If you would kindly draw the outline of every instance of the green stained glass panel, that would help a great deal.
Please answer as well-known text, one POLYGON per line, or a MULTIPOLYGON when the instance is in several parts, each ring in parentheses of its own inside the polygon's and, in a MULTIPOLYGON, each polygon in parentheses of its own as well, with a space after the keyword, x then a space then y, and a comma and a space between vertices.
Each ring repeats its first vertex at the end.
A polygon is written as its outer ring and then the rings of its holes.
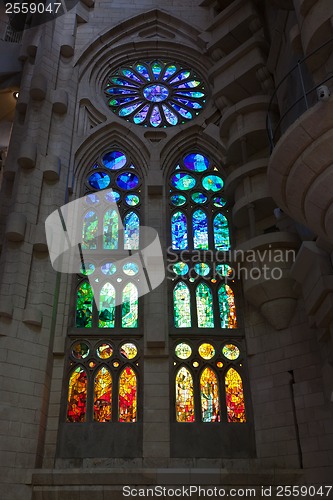
POLYGON ((210 267, 208 264, 204 263, 198 263, 196 264, 195 264, 194 268, 197 274, 201 276, 206 276, 208 275, 210 271, 210 267))
POLYGON ((139 219, 138 215, 134 212, 129 212, 124 219, 124 250, 134 250, 139 249, 139 219))
POLYGON ((176 328, 186 328, 191 327, 191 321, 190 298, 190 293, 188 288, 185 283, 179 281, 174 288, 173 294, 174 310, 174 323, 176 328))
POLYGON ((224 284, 219 287, 218 296, 221 328, 231 328, 229 329, 237 328, 237 320, 235 303, 234 296, 232 289, 227 285, 224 284))
POLYGON ((202 180, 202 184, 204 188, 208 191, 211 191, 216 192, 222 189, 224 184, 222 179, 218 176, 214 175, 208 175, 202 180))
POLYGON ((104 249, 118 249, 118 215, 116 210, 110 210, 105 213, 104 217, 103 226, 103 245, 104 249))
POLYGON ((114 328, 115 324, 115 299, 116 299, 114 287, 110 283, 106 283, 103 287, 100 293, 99 322, 99 327, 104 328, 114 328))
POLYGON ((228 225, 228 220, 223 214, 219 213, 215 216, 213 224, 214 238, 215 249, 225 251, 229 250, 230 246, 229 230, 228 225))
POLYGON ((76 312, 76 327, 81 328, 90 328, 92 325, 92 320, 93 296, 93 292, 91 287, 88 282, 83 282, 79 287, 77 291, 76 312))
POLYGON ((197 306, 198 326, 200 328, 213 328, 214 326, 213 304, 212 295, 210 288, 204 283, 200 283, 196 290, 196 302, 197 306))
POLYGON ((98 221, 98 217, 95 211, 91 210, 85 214, 83 222, 82 235, 82 249, 87 250, 95 250, 97 247, 97 243, 98 221))
POLYGON ((206 213, 201 209, 194 211, 192 220, 193 228, 193 239, 194 249, 208 249, 208 226, 206 213))
POLYGON ((176 206, 181 206, 185 204, 186 202, 187 201, 185 196, 178 194, 172 195, 170 199, 172 204, 176 206))
POLYGON ((138 328, 138 291, 136 287, 133 283, 128 283, 125 287, 123 291, 122 298, 122 328, 138 328))
POLYGON ((189 267, 186 263, 182 262, 177 262, 179 263, 174 264, 172 268, 175 274, 182 276, 186 274, 188 272, 189 268, 189 267))

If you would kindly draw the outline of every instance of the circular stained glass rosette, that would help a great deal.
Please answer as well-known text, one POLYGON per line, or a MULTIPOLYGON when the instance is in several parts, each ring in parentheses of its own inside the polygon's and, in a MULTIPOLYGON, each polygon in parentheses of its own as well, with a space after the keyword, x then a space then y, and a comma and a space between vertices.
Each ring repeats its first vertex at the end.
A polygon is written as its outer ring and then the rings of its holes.
POLYGON ((88 205, 97 205, 99 202, 100 201, 98 195, 94 193, 92 193, 87 195, 85 200, 88 205))
POLYGON ((187 155, 184 159, 184 166, 188 169, 192 171, 199 172, 203 172, 207 170, 209 166, 209 162, 208 158, 198 153, 194 153, 187 155))
POLYGON ((96 351, 99 358, 102 359, 108 359, 112 356, 113 352, 113 350, 112 346, 108 343, 103 343, 98 347, 96 351))
POLYGON ((236 346, 233 344, 227 344, 223 347, 222 352, 222 353, 227 359, 232 360, 236 360, 240 355, 240 351, 237 346, 236 346))
POLYGON ((111 190, 109 190, 111 191, 105 194, 105 198, 108 203, 117 203, 120 199, 120 195, 117 191, 111 190))
POLYGON ((194 202, 198 204, 202 204, 206 203, 208 198, 207 197, 206 195, 200 192, 196 192, 192 194, 191 197, 194 202))
POLYGON ((132 359, 136 357, 138 352, 136 345, 132 343, 124 343, 120 348, 120 352, 123 357, 127 359, 132 359))
POLYGON ((201 276, 206 276, 208 275, 210 271, 210 267, 208 264, 204 263, 198 263, 196 264, 195 264, 194 268, 197 274, 201 276))
POLYGON ((109 276, 113 275, 116 271, 116 265, 112 263, 106 263, 102 265, 101 268, 102 273, 108 276, 109 276))
POLYGON ((182 262, 181 262, 174 264, 172 270, 173 268, 174 273, 178 275, 183 276, 188 272, 189 268, 189 267, 186 263, 182 262))
POLYGON ((228 277, 232 276, 233 272, 232 268, 229 265, 225 264, 220 264, 216 266, 216 273, 222 277, 228 277))
POLYGON ((139 180, 138 176, 131 172, 123 172, 125 173, 119 175, 116 180, 118 187, 124 190, 130 190, 134 189, 138 186, 139 182, 139 180))
POLYGON ((219 196, 215 196, 212 201, 214 206, 219 208, 223 207, 226 203, 226 200, 223 200, 225 199, 219 196))
POLYGON ((113 151, 105 154, 102 158, 102 162, 105 167, 112 170, 117 170, 125 166, 127 159, 125 154, 119 151, 113 151))
POLYGON ((77 342, 73 347, 72 351, 72 355, 77 359, 85 359, 89 354, 89 348, 87 344, 83 342, 77 342))
POLYGON ((82 265, 81 269, 81 273, 86 276, 88 276, 92 274, 95 270, 95 265, 92 263, 87 262, 89 263, 84 263, 84 268, 82 265))
POLYGON ((128 206, 135 206, 139 204, 140 200, 140 199, 137 195, 131 194, 130 194, 126 196, 125 201, 128 206))
POLYGON ((178 358, 183 359, 187 359, 191 356, 192 352, 191 346, 185 343, 179 343, 175 348, 175 353, 178 358))
POLYGON ((109 185, 111 180, 110 179, 109 175, 103 172, 95 172, 89 176, 88 181, 89 184, 93 189, 100 190, 106 189, 109 185))
POLYGON ((195 178, 188 174, 179 172, 181 173, 174 174, 171 179, 171 183, 173 187, 182 191, 189 190, 193 188, 196 184, 196 182, 195 178))
POLYGON ((208 175, 202 179, 202 185, 207 191, 211 191, 215 192, 220 191, 223 187, 224 183, 221 177, 220 177, 216 175, 208 175))
POLYGON ((136 63, 120 68, 110 76, 105 91, 109 106, 119 116, 138 125, 149 126, 156 128, 161 127, 174 126, 192 119, 198 115, 204 106, 206 95, 203 80, 191 70, 183 68, 177 64, 158 61, 146 61, 136 63))
POLYGON ((205 343, 200 345, 198 350, 199 354, 203 359, 208 360, 212 359, 213 358, 215 354, 215 350, 213 346, 212 345, 208 343, 205 343))
POLYGON ((131 276, 135 276, 139 271, 137 264, 130 262, 123 265, 123 271, 126 275, 131 276))
POLYGON ((185 204, 186 202, 187 201, 185 196, 178 194, 174 194, 176 195, 172 195, 170 198, 171 203, 175 206, 181 206, 185 204))

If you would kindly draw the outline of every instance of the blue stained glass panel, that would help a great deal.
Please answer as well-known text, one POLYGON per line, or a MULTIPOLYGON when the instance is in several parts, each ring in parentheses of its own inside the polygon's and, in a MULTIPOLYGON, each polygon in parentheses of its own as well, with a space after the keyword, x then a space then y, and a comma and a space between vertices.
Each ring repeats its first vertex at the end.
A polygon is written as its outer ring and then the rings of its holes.
POLYGON ((187 222, 186 217, 183 212, 177 210, 172 216, 171 221, 172 243, 172 249, 182 250, 188 248, 187 226, 187 222))
POLYGON ((175 206, 181 206, 185 204, 186 202, 187 201, 185 196, 178 194, 174 194, 176 195, 172 195, 170 199, 172 204, 175 206))
POLYGON ((192 220, 193 230, 193 237, 194 249, 208 249, 208 225, 206 213, 202 210, 196 210, 193 214, 192 220))
POLYGON ((126 275, 131 276, 135 276, 139 271, 138 265, 132 262, 129 262, 123 265, 123 271, 126 275))
POLYGON ((133 194, 127 194, 125 200, 126 204, 130 206, 136 206, 140 202, 140 198, 137 195, 133 194))
POLYGON ((104 189, 108 187, 110 183, 110 179, 109 175, 103 172, 95 172, 89 176, 88 181, 90 185, 93 189, 100 190, 104 189))
POLYGON ((177 70, 176 66, 174 65, 168 65, 166 69, 163 78, 164 81, 171 77, 177 70))
POLYGON ((104 264, 101 267, 102 273, 109 276, 113 275, 116 271, 117 269, 115 264, 109 262, 104 264))
POLYGON ((206 190, 215 192, 220 191, 223 187, 224 183, 221 177, 214 175, 210 175, 205 177, 202 181, 202 185, 206 190))
POLYGON ((105 154, 102 159, 102 162, 105 167, 112 170, 117 170, 123 167, 126 163, 127 159, 125 154, 119 151, 113 151, 105 154))
POLYGON ((130 172, 126 172, 122 174, 121 174, 117 177, 116 182, 119 188, 126 190, 131 190, 137 187, 139 183, 139 178, 134 173, 130 172))
POLYGON ((142 64, 137 64, 136 66, 136 70, 142 75, 146 78, 146 80, 150 81, 150 78, 148 70, 146 66, 142 64))
POLYGON ((168 89, 164 85, 156 84, 152 84, 148 86, 143 90, 144 97, 149 101, 154 102, 159 102, 163 101, 168 97, 169 93, 168 89))
POLYGON ((139 124, 143 122, 146 118, 150 107, 151 106, 147 105, 140 110, 136 113, 133 119, 134 123, 139 124))
POLYGON ((87 195, 85 200, 88 205, 97 205, 99 202, 100 201, 98 196, 97 195, 97 194, 92 193, 87 195))
POLYGON ((191 175, 183 173, 178 173, 174 175, 173 175, 171 179, 171 183, 175 188, 180 190, 183 191, 192 189, 196 184, 196 180, 191 175))
POLYGON ((200 192, 196 192, 191 195, 192 200, 196 203, 199 204, 203 204, 207 202, 207 196, 200 192))
POLYGON ((184 159, 184 164, 186 168, 192 171, 199 172, 203 172, 207 170, 209 166, 209 162, 208 158, 201 154, 195 153, 187 155, 184 159))
POLYGON ((162 67, 160 63, 156 62, 155 61, 152 65, 152 71, 155 78, 157 80, 162 70, 162 67))
POLYGON ((133 96, 129 97, 122 97, 111 99, 109 102, 110 106, 118 106, 122 104, 133 101, 135 97, 133 96))
POLYGON ((175 85, 176 88, 194 88, 200 85, 201 82, 200 81, 192 80, 193 81, 189 81, 182 84, 175 85))
POLYGON ((134 212, 129 212, 124 219, 124 250, 134 250, 139 249, 139 225, 140 223, 138 215, 134 212))
POLYGON ((204 263, 196 263, 194 267, 198 275, 202 276, 206 276, 208 275, 210 271, 210 267, 208 264, 204 263))
POLYGON ((175 96, 174 99, 174 100, 178 102, 194 109, 201 109, 202 107, 203 106, 199 103, 194 101, 190 101, 185 99, 181 99, 181 98, 175 96))
POLYGON ((98 218, 97 213, 91 210, 87 212, 83 220, 82 237, 82 249, 89 250, 95 250, 97 247, 97 240, 98 222, 98 218))
MULTIPOLYGON (((127 89, 123 88, 111 87, 106 90, 107 93, 113 95, 119 95, 135 94, 137 93, 136 89, 127 89)), ((133 100, 136 95, 133 95, 131 99, 129 100, 133 100)))
POLYGON ((171 102, 171 106, 182 116, 187 119, 191 119, 192 117, 192 113, 189 111, 183 108, 176 104, 171 102))
POLYGON ((219 213, 214 218, 213 225, 214 237, 215 249, 223 251, 229 250, 230 246, 230 242, 228 224, 228 220, 223 214, 219 213))
POLYGON ((178 123, 178 118, 168 107, 163 104, 162 105, 162 106, 167 122, 174 126, 175 125, 178 123))
POLYGON ((173 268, 174 273, 180 276, 183 276, 188 272, 189 268, 188 264, 187 264, 183 262, 179 262, 175 264, 174 263, 172 270, 173 268))
POLYGON ((219 208, 224 206, 226 204, 226 200, 223 198, 219 196, 217 196, 213 198, 213 205, 219 208))
POLYGON ((204 93, 197 91, 184 91, 180 89, 177 89, 177 92, 178 96, 185 96, 193 98, 200 98, 204 97, 204 93))
POLYGON ((155 127, 157 127, 161 124, 162 120, 162 118, 158 107, 156 106, 154 106, 151 114, 150 121, 151 125, 155 127))
POLYGON ((180 73, 174 78, 170 81, 171 84, 179 81, 183 81, 184 80, 190 76, 190 71, 186 70, 180 73))
POLYGON ((134 86, 136 89, 138 84, 134 82, 131 82, 131 83, 124 79, 117 77, 113 77, 110 79, 111 83, 112 83, 116 85, 120 85, 129 87, 134 86))
POLYGON ((137 82, 142 83, 141 81, 136 74, 132 71, 128 69, 123 69, 122 71, 123 75, 137 82))
POLYGON ((105 194, 105 200, 109 203, 115 203, 119 201, 120 199, 120 194, 116 191, 113 190, 105 194))
POLYGON ((139 102, 133 105, 124 107, 119 111, 119 116, 124 117, 129 115, 133 113, 142 103, 142 101, 139 102))

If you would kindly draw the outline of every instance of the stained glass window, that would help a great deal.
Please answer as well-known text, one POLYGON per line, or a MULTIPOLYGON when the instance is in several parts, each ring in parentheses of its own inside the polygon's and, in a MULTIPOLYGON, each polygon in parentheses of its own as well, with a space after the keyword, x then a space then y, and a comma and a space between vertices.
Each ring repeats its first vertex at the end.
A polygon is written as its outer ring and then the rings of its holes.
POLYGON ((227 373, 225 377, 225 381, 226 399, 227 408, 228 422, 246 422, 245 407, 242 379, 238 372, 234 368, 230 368, 227 373))
POLYGON ((219 389, 217 377, 215 373, 211 368, 208 367, 203 370, 200 379, 201 409, 202 419, 203 422, 220 422, 219 389))
POLYGON ((205 250, 203 249, 208 249, 208 227, 207 216, 203 210, 199 209, 194 212, 192 217, 193 229, 193 235, 194 249, 205 250))
POLYGON ((118 215, 116 210, 110 210, 105 213, 104 217, 103 226, 103 245, 104 249, 109 250, 118 248, 118 215))
POLYGON ((88 328, 92 326, 93 299, 93 292, 91 286, 88 282, 83 282, 79 287, 77 291, 76 312, 76 327, 84 328, 88 328))
POLYGON ((107 422, 111 420, 112 406, 112 377, 110 373, 106 367, 102 367, 98 372, 95 377, 94 388, 94 420, 98 422, 107 422))
POLYGON ((69 383, 68 393, 67 408, 67 422, 84 422, 86 418, 86 411, 87 389, 87 375, 84 369, 80 365, 74 369, 74 370, 70 376, 69 383))
POLYGON ((204 283, 200 283, 196 290, 196 302, 197 306, 198 326, 201 328, 214 328, 214 318, 213 303, 212 294, 210 289, 208 285, 204 283))
POLYGON ((213 226, 214 228, 214 241, 216 249, 224 251, 229 250, 230 246, 228 223, 227 219, 222 213, 218 213, 214 218, 213 226))
POLYGON ((124 221, 124 249, 129 250, 134 250, 139 249, 139 219, 138 215, 134 212, 130 212, 125 215, 124 221))
POLYGON ((156 60, 154 61, 144 61, 130 64, 120 68, 110 75, 105 90, 108 103, 111 109, 119 116, 138 125, 150 126, 154 128, 172 126, 183 123, 196 117, 204 106, 206 95, 203 79, 192 70, 184 69, 179 64, 156 60))
POLYGON ((176 418, 177 422, 194 422, 195 418, 194 411, 194 394, 193 379, 191 374, 187 368, 183 367, 179 369, 179 370, 176 376, 176 418))
POLYGON ((221 328, 237 328, 237 323, 236 310, 233 290, 232 290, 230 286, 222 283, 218 291, 218 295, 220 318, 221 328))
POLYGON ((99 322, 99 327, 106 328, 114 328, 115 324, 115 308, 116 294, 114 286, 110 283, 106 283, 102 288, 100 294, 99 322))
POLYGON ((119 422, 136 422, 137 418, 137 378, 135 373, 133 369, 128 366, 126 366, 123 370, 120 376, 119 381, 119 422))
POLYGON ((91 210, 84 216, 83 222, 82 237, 82 249, 93 250, 97 248, 97 243, 98 221, 98 217, 95 211, 91 210))
POLYGON ((133 283, 128 283, 125 287, 123 291, 122 302, 122 328, 137 328, 138 324, 138 291, 136 287, 133 283))
POLYGON ((178 282, 174 288, 173 294, 174 304, 174 319, 176 328, 186 328, 191 327, 191 314, 190 297, 190 293, 188 288, 186 284, 182 282, 178 282))
POLYGON ((173 214, 171 219, 172 233, 172 248, 174 249, 181 250, 186 249, 188 245, 187 230, 187 222, 186 217, 183 212, 178 211, 173 214))

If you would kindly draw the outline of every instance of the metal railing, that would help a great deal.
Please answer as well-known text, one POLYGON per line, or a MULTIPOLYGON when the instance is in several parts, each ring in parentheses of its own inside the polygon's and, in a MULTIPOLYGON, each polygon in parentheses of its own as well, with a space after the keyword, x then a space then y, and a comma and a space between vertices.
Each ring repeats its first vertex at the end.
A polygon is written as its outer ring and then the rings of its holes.
POLYGON ((324 85, 333 79, 333 70, 326 70, 326 76, 319 82, 314 84, 311 74, 306 64, 312 58, 319 57, 324 55, 328 57, 333 51, 333 38, 323 44, 305 57, 299 60, 283 78, 276 87, 269 104, 266 122, 266 127, 270 144, 271 153, 279 137, 289 126, 307 110, 318 102, 317 90, 320 86, 324 85), (276 123, 275 121, 276 113, 273 108, 279 107, 280 117, 276 123))
POLYGON ((10 24, 2 20, 0 20, 0 40, 2 41, 14 43, 20 43, 22 39, 22 32, 18 32, 13 29, 10 24))

